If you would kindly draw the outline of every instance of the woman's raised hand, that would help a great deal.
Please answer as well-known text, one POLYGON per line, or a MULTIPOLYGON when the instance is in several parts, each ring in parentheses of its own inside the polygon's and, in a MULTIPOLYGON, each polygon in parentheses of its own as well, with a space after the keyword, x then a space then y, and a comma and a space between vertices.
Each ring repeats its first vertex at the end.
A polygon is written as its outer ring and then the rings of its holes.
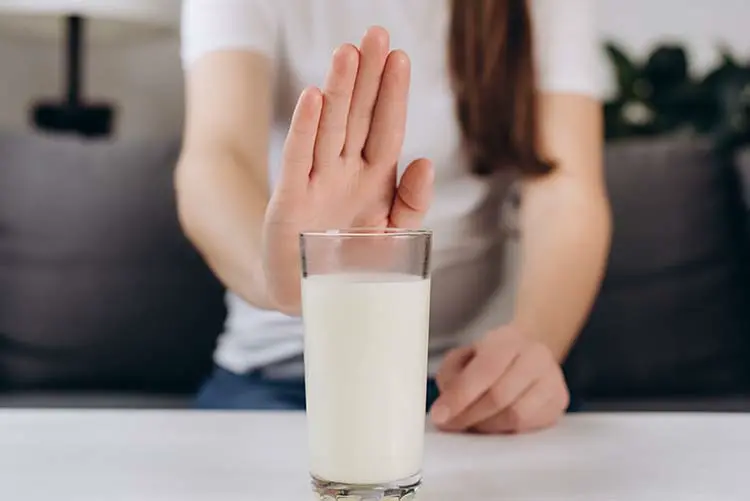
POLYGON ((397 185, 397 166, 404 138, 410 77, 410 61, 405 53, 398 50, 390 51, 387 31, 381 28, 371 28, 364 36, 360 48, 347 44, 336 49, 323 91, 311 86, 302 93, 295 110, 283 152, 281 174, 268 206, 263 233, 264 265, 268 291, 272 300, 284 312, 294 312, 298 309, 300 284, 299 235, 300 231, 368 227, 418 228, 430 204, 433 176, 431 164, 423 158, 410 164, 397 185))

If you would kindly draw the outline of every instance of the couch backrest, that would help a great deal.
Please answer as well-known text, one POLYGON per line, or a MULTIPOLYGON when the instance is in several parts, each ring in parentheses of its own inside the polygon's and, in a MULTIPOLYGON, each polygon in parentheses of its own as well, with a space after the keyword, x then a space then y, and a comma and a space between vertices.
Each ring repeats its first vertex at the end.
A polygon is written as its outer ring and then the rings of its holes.
POLYGON ((607 275, 589 321, 565 366, 571 387, 583 395, 609 397, 665 395, 682 393, 708 395, 750 391, 750 320, 747 239, 743 225, 744 214, 731 168, 715 161, 709 142, 692 138, 667 138, 617 143, 609 146, 606 153, 606 173, 614 220, 614 236, 607 275))
POLYGON ((183 235, 177 220, 172 176, 180 142, 88 142, 70 138, 0 134, 0 388, 42 388, 46 387, 178 391, 193 389, 211 367, 211 353, 224 319, 223 289, 183 235))

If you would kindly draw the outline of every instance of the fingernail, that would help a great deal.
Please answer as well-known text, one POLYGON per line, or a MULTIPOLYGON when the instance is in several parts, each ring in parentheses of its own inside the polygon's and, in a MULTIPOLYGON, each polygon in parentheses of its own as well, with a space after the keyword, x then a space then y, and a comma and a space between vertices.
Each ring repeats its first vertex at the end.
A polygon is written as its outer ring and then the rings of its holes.
POLYGON ((433 405, 430 413, 432 417, 434 423, 440 425, 444 424, 448 422, 450 418, 450 411, 446 405, 438 403, 433 405))

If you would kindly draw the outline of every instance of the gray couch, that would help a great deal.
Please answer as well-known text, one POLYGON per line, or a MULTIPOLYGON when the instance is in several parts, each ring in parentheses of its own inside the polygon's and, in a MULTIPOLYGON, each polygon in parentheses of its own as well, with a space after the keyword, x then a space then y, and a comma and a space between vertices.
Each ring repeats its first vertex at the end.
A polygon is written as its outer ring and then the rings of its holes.
POLYGON ((750 283, 748 251, 747 210, 742 201, 741 188, 744 171, 715 157, 709 141, 681 136, 656 140, 622 141, 606 147, 606 176, 614 215, 614 238, 606 278, 589 320, 567 362, 566 373, 572 390, 595 408, 750 410, 750 283))
POLYGON ((183 406, 212 367, 211 353, 225 317, 222 287, 180 231, 176 214, 172 175, 180 145, 178 141, 85 142, 59 137, 0 134, 0 405, 90 405, 183 406))
MULTIPOLYGON (((0 406, 85 407, 182 407, 190 404, 190 396, 210 370, 212 349, 224 319, 223 289, 179 231, 171 178, 179 143, 82 143, 75 140, 0 134, 0 406)), ((665 140, 617 143, 607 149, 607 178, 614 211, 615 233, 608 274, 590 319, 564 368, 572 389, 587 409, 704 409, 749 410, 750 383, 750 291, 744 214, 731 168, 714 160, 707 143, 679 137, 665 140)))

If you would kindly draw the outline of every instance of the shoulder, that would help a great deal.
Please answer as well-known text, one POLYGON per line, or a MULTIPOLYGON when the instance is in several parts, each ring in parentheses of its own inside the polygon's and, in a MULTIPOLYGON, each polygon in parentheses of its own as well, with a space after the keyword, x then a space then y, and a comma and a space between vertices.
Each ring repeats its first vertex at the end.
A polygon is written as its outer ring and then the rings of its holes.
MULTIPOLYGON (((232 49, 249 50, 271 56, 275 53, 281 20, 280 4, 285 3, 272 0, 182 0, 182 55, 184 63, 190 63, 207 53, 219 50, 232 49)), ((297 3, 293 0, 285 0, 289 3, 297 3)))
POLYGON ((182 0, 182 54, 184 63, 189 63, 207 53, 219 50, 245 50, 260 53, 274 60, 283 41, 307 41, 314 34, 338 33, 345 29, 349 20, 344 14, 352 9, 346 0, 182 0))
POLYGON ((583 94, 594 97, 601 97, 603 85, 602 46, 597 25, 596 0, 529 0, 534 34, 535 53, 539 86, 542 92, 583 94))

